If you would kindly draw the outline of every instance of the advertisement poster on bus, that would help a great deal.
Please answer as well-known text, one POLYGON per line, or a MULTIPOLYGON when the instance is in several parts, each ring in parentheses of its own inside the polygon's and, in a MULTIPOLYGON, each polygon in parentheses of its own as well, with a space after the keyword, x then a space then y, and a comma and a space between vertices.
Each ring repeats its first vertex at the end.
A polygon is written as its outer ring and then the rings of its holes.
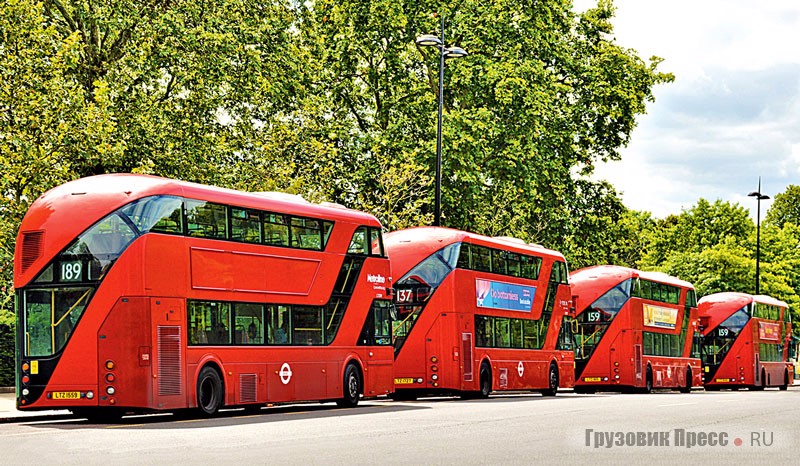
POLYGON ((536 287, 526 286, 480 279, 476 279, 476 295, 478 307, 517 311, 531 312, 533 299, 536 291, 536 287))
POLYGON ((657 306, 647 304, 643 304, 643 322, 645 326, 654 327, 665 329, 675 329, 676 325, 678 310, 676 309, 657 306))
POLYGON ((759 322, 759 339, 764 340, 778 341, 780 332, 780 324, 768 322, 759 322))

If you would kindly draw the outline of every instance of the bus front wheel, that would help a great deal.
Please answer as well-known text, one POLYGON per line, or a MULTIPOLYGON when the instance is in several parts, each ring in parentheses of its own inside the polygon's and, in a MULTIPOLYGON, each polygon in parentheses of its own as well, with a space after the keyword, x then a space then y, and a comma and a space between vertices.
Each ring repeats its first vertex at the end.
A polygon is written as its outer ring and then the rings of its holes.
POLYGON ((542 396, 555 396, 558 390, 559 384, 559 379, 558 370, 556 364, 551 363, 549 368, 548 385, 548 389, 542 391, 542 396))
POLYGON ((488 363, 484 362, 481 366, 480 371, 480 389, 479 396, 482 398, 487 398, 492 390, 492 378, 491 371, 490 367, 488 363))
POLYGON ((218 411, 222 404, 223 398, 223 394, 222 381, 218 372, 212 367, 206 366, 201 371, 197 383, 197 401, 198 407, 203 415, 209 416, 213 415, 218 411))
POLYGON ((337 401, 337 405, 341 407, 354 407, 358 405, 361 388, 361 379, 359 371, 355 365, 356 364, 348 364, 345 370, 343 381, 343 398, 337 401))
POLYGON ((779 390, 784 391, 788 389, 788 382, 789 380, 788 371, 785 371, 783 384, 779 386, 779 390))

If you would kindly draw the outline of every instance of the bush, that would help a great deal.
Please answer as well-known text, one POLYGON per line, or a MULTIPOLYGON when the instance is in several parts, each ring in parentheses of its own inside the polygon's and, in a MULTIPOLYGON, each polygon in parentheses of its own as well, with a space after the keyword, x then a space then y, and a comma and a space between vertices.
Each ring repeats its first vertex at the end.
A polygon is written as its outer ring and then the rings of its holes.
POLYGON ((0 324, 0 386, 9 387, 15 385, 15 375, 14 373, 15 361, 14 352, 15 354, 14 332, 12 327, 6 324, 0 324))

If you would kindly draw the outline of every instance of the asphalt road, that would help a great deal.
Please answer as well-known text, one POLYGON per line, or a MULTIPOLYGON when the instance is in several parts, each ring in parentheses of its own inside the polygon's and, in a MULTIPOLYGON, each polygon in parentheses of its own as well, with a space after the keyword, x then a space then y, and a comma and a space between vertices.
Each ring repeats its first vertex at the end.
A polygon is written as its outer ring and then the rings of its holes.
POLYGON ((0 424, 0 459, 3 464, 247 464, 492 464, 706 464, 776 464, 797 465, 800 461, 800 386, 787 391, 662 393, 577 395, 565 392, 552 399, 535 394, 504 395, 485 400, 429 399, 413 402, 369 401, 354 409, 337 409, 333 404, 308 404, 265 408, 256 413, 231 410, 211 419, 168 415, 127 417, 118 425, 95 425, 83 420, 60 420, 0 424))

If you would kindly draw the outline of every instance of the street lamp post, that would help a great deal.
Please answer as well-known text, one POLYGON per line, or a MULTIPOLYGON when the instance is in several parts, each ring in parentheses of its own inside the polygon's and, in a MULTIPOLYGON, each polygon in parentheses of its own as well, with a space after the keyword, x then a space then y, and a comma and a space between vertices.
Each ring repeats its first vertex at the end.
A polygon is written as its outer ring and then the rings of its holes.
POLYGON ((442 14, 441 21, 440 37, 430 34, 425 34, 418 36, 415 42, 418 46, 429 47, 436 47, 439 52, 438 106, 437 138, 436 151, 435 188, 434 226, 441 226, 441 175, 442 153, 442 121, 444 80, 445 58, 460 58, 466 56, 467 52, 463 48, 445 45, 444 18, 442 14))
POLYGON ((760 294, 760 206, 761 200, 771 199, 770 197, 761 193, 761 179, 759 176, 758 190, 748 194, 749 197, 755 197, 757 200, 757 234, 756 257, 755 287, 755 293, 756 295, 760 294))

